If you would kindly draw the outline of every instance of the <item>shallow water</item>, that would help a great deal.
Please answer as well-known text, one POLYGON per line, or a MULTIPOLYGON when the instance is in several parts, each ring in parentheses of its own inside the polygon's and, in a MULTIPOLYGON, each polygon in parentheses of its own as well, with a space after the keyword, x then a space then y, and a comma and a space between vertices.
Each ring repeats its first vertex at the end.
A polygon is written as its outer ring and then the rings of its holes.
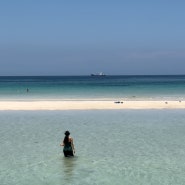
POLYGON ((0 146, 1 150, 0 159, 0 179, 1 185, 31 185, 35 184, 44 185, 65 185, 63 184, 78 185, 84 184, 93 185, 120 185, 124 184, 131 185, 135 184, 148 185, 168 185, 170 184, 181 185, 185 183, 185 178, 184 174, 185 170, 185 117, 184 110, 121 110, 95 111, 0 111, 0 146), (69 129, 75 142, 76 154, 75 158, 63 158, 62 148, 59 145, 63 137, 63 132, 69 129))

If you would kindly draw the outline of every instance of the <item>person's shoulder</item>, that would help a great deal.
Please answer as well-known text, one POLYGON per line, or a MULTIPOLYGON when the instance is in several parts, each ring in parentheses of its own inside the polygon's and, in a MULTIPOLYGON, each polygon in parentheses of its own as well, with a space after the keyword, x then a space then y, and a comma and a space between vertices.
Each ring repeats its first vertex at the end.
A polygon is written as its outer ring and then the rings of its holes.
POLYGON ((68 138, 70 139, 68 140, 73 141, 73 138, 71 137, 68 138))

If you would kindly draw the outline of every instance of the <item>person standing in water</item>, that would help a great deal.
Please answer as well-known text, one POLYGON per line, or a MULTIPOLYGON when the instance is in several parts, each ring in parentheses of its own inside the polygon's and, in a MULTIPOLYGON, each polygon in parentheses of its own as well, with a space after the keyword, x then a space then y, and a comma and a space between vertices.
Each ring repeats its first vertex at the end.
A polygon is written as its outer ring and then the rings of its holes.
POLYGON ((74 156, 75 151, 74 146, 73 139, 74 138, 70 137, 70 133, 71 132, 67 131, 66 130, 65 135, 63 142, 59 145, 64 147, 63 150, 64 156, 67 157, 74 156))

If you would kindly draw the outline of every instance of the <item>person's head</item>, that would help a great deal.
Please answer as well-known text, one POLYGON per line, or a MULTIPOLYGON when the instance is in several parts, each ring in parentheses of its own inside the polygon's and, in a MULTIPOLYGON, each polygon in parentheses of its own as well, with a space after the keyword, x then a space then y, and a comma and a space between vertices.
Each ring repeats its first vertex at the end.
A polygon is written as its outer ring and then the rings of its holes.
POLYGON ((69 136, 70 134, 70 132, 69 131, 65 131, 65 136, 69 136))

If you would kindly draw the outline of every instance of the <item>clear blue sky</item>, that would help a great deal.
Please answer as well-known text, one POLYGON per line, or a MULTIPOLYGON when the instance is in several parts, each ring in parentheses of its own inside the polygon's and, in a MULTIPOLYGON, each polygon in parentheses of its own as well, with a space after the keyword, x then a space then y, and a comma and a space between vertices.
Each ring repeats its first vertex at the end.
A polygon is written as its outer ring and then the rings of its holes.
POLYGON ((88 75, 91 73, 102 71, 107 74, 126 74, 185 74, 185 1, 181 0, 157 0, 153 1, 143 0, 132 0, 128 1, 120 0, 39 0, 2 0, 0 3, 0 75, 88 75))

